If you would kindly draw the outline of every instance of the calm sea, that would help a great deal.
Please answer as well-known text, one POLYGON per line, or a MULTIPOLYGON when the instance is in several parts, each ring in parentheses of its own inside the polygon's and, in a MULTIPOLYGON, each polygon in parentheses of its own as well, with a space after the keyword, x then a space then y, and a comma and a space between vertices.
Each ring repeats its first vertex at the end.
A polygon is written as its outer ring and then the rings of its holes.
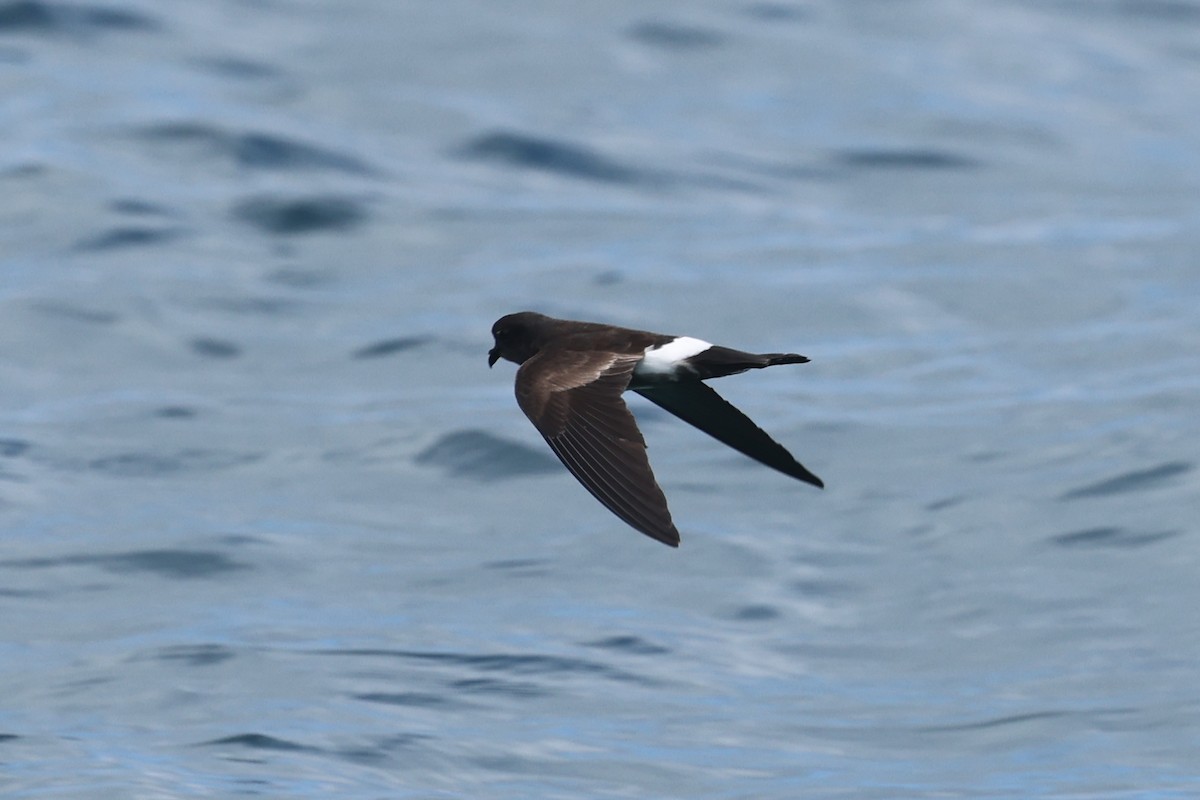
POLYGON ((1197 798, 1200 788, 1200 5, 1193 0, 794 2, 413 2, 409 0, 0 0, 0 795, 6 798, 701 798, 715 800, 954 798, 1197 798), (694 336, 747 350, 804 352, 812 363, 728 378, 717 386, 828 483, 822 492, 762 468, 646 404, 633 402, 684 541, 674 552, 620 524, 564 472, 514 403, 511 365, 485 366, 493 319, 524 309, 694 336))

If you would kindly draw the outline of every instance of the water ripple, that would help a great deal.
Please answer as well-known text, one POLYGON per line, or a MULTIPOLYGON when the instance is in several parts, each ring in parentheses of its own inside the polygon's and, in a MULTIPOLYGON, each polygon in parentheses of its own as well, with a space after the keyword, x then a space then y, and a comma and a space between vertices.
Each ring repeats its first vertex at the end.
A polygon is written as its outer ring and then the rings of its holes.
POLYGON ((174 662, 180 662, 188 666, 209 666, 225 662, 234 658, 235 654, 231 648, 218 644, 200 644, 198 645, 180 645, 165 647, 155 652, 153 657, 161 661, 174 662))
POLYGON ((97 566, 106 571, 119 574, 150 573, 163 577, 188 579, 207 578, 227 573, 250 569, 249 565, 235 561, 222 553, 213 551, 174 549, 152 549, 110 554, 75 554, 51 557, 0 560, 0 567, 19 569, 49 569, 67 566, 97 566))
POLYGON ((515 698, 529 698, 543 696, 550 693, 547 689, 537 684, 525 681, 515 681, 492 678, 472 678, 456 680, 448 684, 453 689, 471 694, 494 695, 515 698))
POLYGON ((0 439, 0 457, 15 457, 23 455, 30 449, 31 443, 27 441, 19 439, 0 439))
POLYGON ((203 122, 171 122, 145 126, 136 130, 135 135, 150 142, 175 147, 181 158, 194 156, 197 150, 206 156, 225 159, 242 168, 287 171, 310 170, 327 170, 356 175, 374 175, 376 171, 357 157, 328 148, 302 142, 286 136, 256 131, 234 132, 203 122))
POLYGON ((234 218, 247 223, 265 233, 280 235, 291 235, 327 231, 344 231, 358 226, 367 216, 365 204, 348 197, 325 195, 315 195, 306 197, 290 197, 268 196, 250 198, 235 205, 232 212, 234 218))
POLYGON ((356 359, 365 359, 391 355, 413 349, 427 344, 432 341, 434 337, 419 335, 414 335, 383 340, 360 348, 353 353, 352 357, 356 359))
POLYGON ((629 635, 618 635, 584 643, 585 646, 639 655, 660 655, 672 652, 669 648, 651 643, 637 636, 629 635))
POLYGON ((649 679, 594 661, 578 658, 537 654, 509 653, 468 653, 448 651, 430 651, 397 649, 351 648, 347 649, 314 651, 319 655, 361 657, 380 657, 416 662, 443 664, 485 673, 496 672, 525 676, 534 675, 589 675, 623 682, 650 683, 649 679))
POLYGON ((122 9, 92 5, 61 3, 48 3, 37 0, 14 0, 0 5, 0 33, 31 33, 47 35, 63 34, 74 35, 101 33, 109 31, 150 31, 159 29, 159 25, 152 17, 122 9))
POLYGON ((981 165, 976 159, 949 151, 928 149, 848 149, 837 152, 834 157, 835 161, 846 167, 862 169, 949 170, 959 170, 976 168, 981 165))
POLYGON ((254 750, 297 752, 322 752, 318 748, 260 733, 246 733, 233 735, 200 743, 198 746, 236 746, 254 750))
POLYGON ((447 697, 437 694, 425 692, 372 692, 352 695, 354 699, 387 705, 427 708, 442 708, 459 706, 460 704, 447 697))
POLYGON ((219 470, 250 463, 261 458, 261 454, 188 448, 171 453, 135 452, 120 453, 92 459, 86 463, 86 469, 118 477, 136 478, 157 477, 184 472, 219 470))
POLYGON ((694 50, 715 48, 727 42, 727 37, 718 31, 702 26, 659 20, 648 20, 634 25, 626 31, 629 37, 643 44, 674 50, 694 50))
POLYGON ((82 252, 100 252, 133 247, 140 247, 161 244, 178 238, 181 234, 181 230, 135 226, 121 226, 91 237, 82 239, 74 245, 74 250, 82 252))
POLYGON ((529 475, 558 472, 558 463, 548 455, 519 443, 510 441, 479 430, 463 430, 444 435, 416 456, 414 461, 420 465, 440 468, 452 475, 482 481, 494 481, 529 475))
POLYGON ((1151 533, 1133 533, 1119 527, 1095 527, 1053 536, 1050 541, 1057 545, 1065 547, 1092 547, 1135 548, 1151 544, 1180 535, 1182 531, 1166 531, 1151 533))
POLYGON ((1059 500, 1071 500, 1092 497, 1097 497, 1156 488, 1172 478, 1190 471, 1194 466, 1188 462, 1176 461, 1162 464, 1152 468, 1127 472, 1112 478, 1067 491, 1060 496, 1059 500))
POLYGON ((490 162, 505 166, 554 173, 562 176, 608 183, 639 184, 653 180, 651 175, 619 163, 580 145, 508 131, 499 131, 479 136, 460 148, 456 153, 462 158, 490 162))

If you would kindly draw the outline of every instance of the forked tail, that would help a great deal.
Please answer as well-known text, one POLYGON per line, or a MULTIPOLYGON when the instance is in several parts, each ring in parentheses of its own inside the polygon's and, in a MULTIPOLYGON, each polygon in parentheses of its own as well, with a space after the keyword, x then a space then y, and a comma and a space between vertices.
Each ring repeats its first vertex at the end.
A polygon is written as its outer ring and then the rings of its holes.
POLYGON ((763 367, 787 364, 795 364, 806 363, 810 361, 808 357, 797 354, 764 354, 759 357, 767 360, 763 367))
POLYGON ((749 353, 719 346, 712 346, 688 362, 690 368, 696 372, 698 378, 702 380, 736 374, 752 369, 760 369, 777 365, 806 363, 810 360, 803 355, 784 353, 759 354, 749 353))

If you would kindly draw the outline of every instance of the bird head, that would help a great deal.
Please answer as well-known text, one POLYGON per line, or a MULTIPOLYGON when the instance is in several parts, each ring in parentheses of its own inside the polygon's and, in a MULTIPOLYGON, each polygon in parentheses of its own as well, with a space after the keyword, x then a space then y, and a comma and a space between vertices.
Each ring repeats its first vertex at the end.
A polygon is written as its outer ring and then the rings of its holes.
POLYGON ((540 348, 540 340, 538 323, 549 319, 534 312, 520 312, 507 315, 496 321, 492 327, 492 334, 494 338, 494 347, 488 352, 488 363, 491 368, 501 357, 520 365, 537 353, 540 348))

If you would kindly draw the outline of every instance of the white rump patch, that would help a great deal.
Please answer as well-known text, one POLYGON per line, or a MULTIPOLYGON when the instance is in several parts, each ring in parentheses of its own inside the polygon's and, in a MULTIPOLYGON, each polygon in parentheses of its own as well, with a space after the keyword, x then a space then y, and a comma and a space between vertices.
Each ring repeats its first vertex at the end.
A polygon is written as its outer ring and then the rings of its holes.
POLYGON ((646 347, 644 356, 635 369, 635 373, 662 375, 672 375, 678 372, 681 363, 712 347, 711 343, 691 337, 678 337, 663 345, 646 347))

